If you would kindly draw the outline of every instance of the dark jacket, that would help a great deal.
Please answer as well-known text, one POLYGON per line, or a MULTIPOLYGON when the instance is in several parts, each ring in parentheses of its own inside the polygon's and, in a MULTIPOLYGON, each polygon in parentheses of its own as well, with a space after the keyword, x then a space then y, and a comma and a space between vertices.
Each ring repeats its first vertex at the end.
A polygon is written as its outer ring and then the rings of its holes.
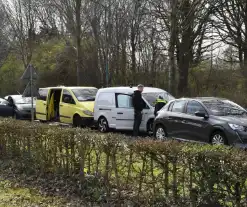
POLYGON ((157 112, 161 110, 166 104, 166 101, 157 101, 155 105, 154 115, 157 116, 157 112))
POLYGON ((137 91, 134 91, 133 97, 132 102, 133 100, 133 105, 134 109, 138 111, 142 111, 144 108, 144 102, 142 98, 141 92, 139 90, 135 90, 137 91))

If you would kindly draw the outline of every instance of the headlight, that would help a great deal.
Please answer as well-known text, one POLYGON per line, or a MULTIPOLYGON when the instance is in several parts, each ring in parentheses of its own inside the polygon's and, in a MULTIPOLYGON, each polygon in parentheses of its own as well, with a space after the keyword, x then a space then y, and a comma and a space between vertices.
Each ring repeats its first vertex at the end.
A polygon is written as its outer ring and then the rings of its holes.
POLYGON ((92 112, 88 110, 83 110, 83 112, 84 114, 89 116, 93 116, 93 112, 92 112))
POLYGON ((229 122, 229 126, 234 130, 240 131, 244 131, 245 129, 245 127, 240 125, 234 124, 230 124, 229 122))

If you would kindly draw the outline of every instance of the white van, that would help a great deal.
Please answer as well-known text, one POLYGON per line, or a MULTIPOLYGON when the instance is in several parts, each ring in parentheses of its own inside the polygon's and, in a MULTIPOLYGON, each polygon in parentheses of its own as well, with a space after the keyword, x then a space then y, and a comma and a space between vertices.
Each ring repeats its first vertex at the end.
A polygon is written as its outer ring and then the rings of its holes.
MULTIPOLYGON (((99 89, 96 95, 95 103, 94 108, 94 120, 98 127, 101 132, 105 132, 111 129, 122 130, 133 130, 134 118, 134 109, 132 105, 132 96, 134 91, 137 90, 137 87, 112 87, 106 88, 99 89)), ((146 107, 143 111, 142 123, 141 121, 140 131, 145 132, 152 133, 152 129, 154 117, 154 104, 156 100, 160 95, 163 96, 165 100, 169 101, 175 99, 169 93, 161 89, 157 88, 148 87, 144 87, 144 90, 142 94, 144 102, 146 103, 146 107)))

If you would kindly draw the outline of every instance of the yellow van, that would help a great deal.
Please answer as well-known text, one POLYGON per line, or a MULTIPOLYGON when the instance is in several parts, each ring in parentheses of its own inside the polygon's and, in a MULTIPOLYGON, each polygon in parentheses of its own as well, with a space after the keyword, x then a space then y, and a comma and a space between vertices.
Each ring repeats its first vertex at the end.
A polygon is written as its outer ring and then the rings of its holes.
POLYGON ((98 89, 93 87, 72 87, 60 86, 57 87, 40 88, 38 94, 36 102, 36 119, 43 121, 51 121, 60 122, 68 124, 72 124, 76 127, 83 126, 87 126, 93 123, 93 113, 95 97, 98 89))

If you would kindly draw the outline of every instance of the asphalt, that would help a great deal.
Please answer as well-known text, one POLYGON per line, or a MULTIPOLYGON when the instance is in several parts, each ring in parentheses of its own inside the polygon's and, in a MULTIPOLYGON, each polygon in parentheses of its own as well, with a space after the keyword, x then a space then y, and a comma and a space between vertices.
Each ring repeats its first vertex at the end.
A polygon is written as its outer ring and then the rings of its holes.
MULTIPOLYGON (((72 128, 72 125, 70 124, 66 124, 58 122, 51 122, 46 124, 48 124, 51 126, 57 126, 64 127, 68 127, 72 128)), ((133 132, 131 131, 119 131, 114 130, 110 131, 113 133, 120 134, 127 136, 132 136, 133 132)), ((140 133, 140 137, 150 137, 152 136, 145 133, 140 133)), ((93 127, 95 128, 91 128, 92 131, 97 131, 97 128, 93 127)), ((39 120, 35 120, 35 122, 40 122, 39 120)), ((43 123, 45 124, 47 123, 43 123)))

